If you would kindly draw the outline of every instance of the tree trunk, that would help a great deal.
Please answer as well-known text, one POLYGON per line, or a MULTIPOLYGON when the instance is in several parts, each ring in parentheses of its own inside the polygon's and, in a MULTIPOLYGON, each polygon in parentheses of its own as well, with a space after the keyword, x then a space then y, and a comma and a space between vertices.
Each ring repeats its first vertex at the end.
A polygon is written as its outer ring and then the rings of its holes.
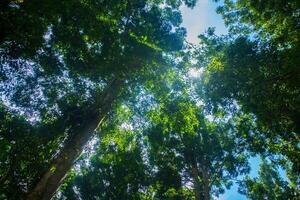
POLYGON ((201 169, 202 176, 202 180, 203 192, 204 200, 210 200, 210 192, 209 179, 207 171, 204 166, 201 169))
POLYGON ((194 165, 192 165, 192 169, 191 172, 193 180, 194 187, 195 199, 196 200, 201 200, 201 187, 199 179, 198 170, 196 166, 194 165))
POLYGON ((105 89, 101 96, 101 102, 96 105, 94 110, 90 113, 88 117, 80 126, 76 131, 76 134, 72 134, 59 154, 52 162, 50 166, 46 172, 42 175, 38 182, 33 189, 33 190, 28 193, 27 198, 29 200, 50 200, 63 181, 67 173, 71 168, 78 157, 81 153, 85 145, 92 137, 95 131, 101 123, 107 114, 111 109, 113 103, 120 93, 121 87, 123 81, 119 80, 114 80, 112 84, 105 89))

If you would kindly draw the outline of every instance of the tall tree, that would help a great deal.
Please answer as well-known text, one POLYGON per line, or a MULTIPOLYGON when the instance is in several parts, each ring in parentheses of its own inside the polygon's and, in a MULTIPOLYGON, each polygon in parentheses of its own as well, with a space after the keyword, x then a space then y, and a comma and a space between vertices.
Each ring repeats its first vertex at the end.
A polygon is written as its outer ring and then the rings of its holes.
POLYGON ((60 198, 74 199, 79 197, 83 199, 93 199, 97 198, 102 199, 142 199, 147 197, 147 187, 149 184, 148 170, 146 164, 143 160, 143 151, 140 139, 141 138, 137 131, 131 130, 130 126, 129 117, 131 117, 131 111, 126 107, 121 104, 110 117, 111 119, 104 126, 99 137, 99 141, 96 145, 96 153, 90 158, 83 158, 83 162, 89 162, 85 164, 79 161, 78 164, 79 169, 74 168, 77 172, 73 178, 74 172, 69 174, 70 178, 64 184, 60 198))
MULTIPOLYGON (((1 6, 0 22, 4 27, 1 31, 1 93, 5 98, 5 102, 20 111, 26 111, 27 117, 39 122, 39 117, 48 116, 49 121, 53 120, 61 125, 61 129, 57 130, 56 137, 65 136, 58 150, 52 156, 52 161, 46 163, 46 167, 38 177, 30 183, 27 190, 29 199, 50 199, 53 194, 80 153, 84 145, 91 137, 94 131, 110 110, 113 103, 126 88, 131 84, 141 80, 140 75, 145 71, 160 67, 164 62, 164 55, 182 48, 182 43, 185 33, 184 29, 180 28, 181 18, 178 8, 184 2, 180 1, 167 1, 165 6, 159 6, 165 1, 136 1, 70 1, 66 2, 58 1, 2 1, 1 6)), ((184 1, 188 6, 193 6, 196 1, 184 1)))
MULTIPOLYGON (((168 77, 161 78, 159 82, 155 80, 156 86, 151 95, 146 95, 137 97, 137 101, 127 103, 131 108, 129 112, 127 106, 121 108, 119 112, 112 116, 112 129, 103 129, 109 132, 100 142, 99 150, 94 157, 98 160, 90 166, 81 168, 83 172, 79 172, 63 191, 64 195, 70 198, 77 195, 87 198, 107 198, 118 199, 121 193, 125 199, 135 198, 144 199, 209 199, 213 196, 224 192, 224 187, 230 187, 234 178, 239 174, 246 173, 249 169, 247 162, 246 142, 243 138, 239 139, 237 132, 245 133, 245 131, 235 127, 236 119, 226 120, 220 116, 217 121, 211 122, 204 118, 202 107, 196 107, 196 102, 191 100, 183 79, 175 73, 175 75, 171 73, 168 77), (143 156, 138 165, 134 160, 127 162, 130 157, 128 150, 134 144, 124 145, 123 141, 132 141, 136 144, 141 144, 142 150, 133 156, 137 159, 143 156), (126 185, 133 186, 139 189, 135 197, 124 196, 126 185), (126 129, 135 132, 129 137, 123 134, 126 129), (136 176, 132 172, 140 172, 145 175, 136 176), (121 172, 127 174, 118 177, 121 172), (111 159, 107 164, 106 159, 111 159), (130 178, 125 178, 131 174, 130 178), (138 137, 140 140, 133 139, 138 137), (128 117, 127 113, 132 116, 128 117), (140 179, 145 176, 144 180, 140 179)), ((152 89, 152 84, 148 83, 148 89, 152 89)))
POLYGON ((232 125, 230 121, 225 122, 219 121, 210 122, 204 117, 202 109, 197 106, 186 98, 179 97, 163 103, 160 108, 160 112, 154 110, 150 117, 153 121, 153 127, 149 131, 148 135, 150 144, 150 148, 153 165, 158 167, 158 175, 163 175, 165 169, 172 166, 175 171, 183 182, 185 187, 190 183, 192 183, 195 199, 211 199, 214 195, 218 195, 224 191, 224 186, 227 188, 231 186, 232 180, 240 174, 247 173, 249 169, 247 162, 247 155, 243 139, 237 139, 237 130, 232 125))
POLYGON ((298 14, 299 5, 298 1, 278 1, 275 6, 269 1, 224 1, 224 6, 220 7, 219 11, 223 16, 230 30, 230 35, 225 37, 218 37, 214 35, 212 29, 209 30, 207 35, 201 35, 203 46, 200 52, 199 60, 206 69, 206 71, 203 81, 204 89, 202 86, 200 90, 203 95, 203 89, 207 99, 216 110, 220 106, 230 109, 237 103, 240 108, 246 113, 254 114, 261 133, 265 133, 269 142, 268 147, 270 151, 282 153, 286 156, 293 162, 295 171, 299 171, 300 168, 299 161, 300 150, 298 145, 299 141, 299 114, 300 75, 298 66, 299 58, 297 55, 299 51, 299 40, 300 34, 298 26, 299 20, 298 14))

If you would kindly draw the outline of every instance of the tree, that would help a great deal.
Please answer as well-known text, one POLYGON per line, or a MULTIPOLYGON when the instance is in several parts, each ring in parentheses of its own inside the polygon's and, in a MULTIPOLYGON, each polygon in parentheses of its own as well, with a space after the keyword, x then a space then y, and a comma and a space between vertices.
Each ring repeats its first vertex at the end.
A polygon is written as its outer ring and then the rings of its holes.
POLYGON ((246 113, 254 114, 261 133, 265 134, 270 143, 267 146, 270 151, 284 154, 293 162, 295 171, 299 169, 299 132, 299 91, 300 82, 298 64, 300 59, 297 55, 299 51, 299 30, 296 26, 298 18, 292 13, 296 13, 299 6, 298 2, 294 1, 287 2, 283 1, 276 2, 276 7, 269 1, 264 2, 250 1, 236 1, 235 3, 230 1, 225 1, 225 5, 219 9, 231 31, 229 36, 225 37, 218 37, 214 35, 212 29, 209 30, 207 35, 200 36, 203 43, 202 49, 200 51, 199 60, 206 68, 206 74, 202 85, 199 90, 203 95, 203 90, 210 105, 216 109, 220 106, 227 107, 229 111, 235 103, 246 113))
MULTIPOLYGON (((203 114, 202 108, 200 108, 186 98, 179 97, 165 102, 160 107, 160 111, 153 111, 150 118, 152 119, 153 125, 148 134, 150 145, 150 157, 152 157, 152 165, 156 166, 157 170, 157 176, 159 177, 166 174, 165 169, 172 169, 177 176, 173 175, 168 178, 164 176, 161 178, 164 192, 175 183, 175 181, 165 182, 167 180, 178 176, 178 182, 177 191, 180 187, 185 187, 192 183, 195 199, 211 199, 213 195, 218 195, 224 192, 224 185, 227 189, 232 185, 232 180, 240 174, 247 173, 249 169, 247 163, 247 154, 245 151, 245 145, 243 145, 243 139, 237 139, 236 130, 229 121, 225 122, 221 120, 219 122, 215 121, 211 122, 207 120, 203 114)), ((159 196, 158 199, 163 199, 165 196, 159 196)))
MULTIPOLYGON (((160 178, 155 175, 155 171, 149 169, 153 167, 149 165, 149 153, 147 153, 148 143, 143 133, 150 122, 146 117, 149 110, 157 105, 156 100, 150 92, 142 85, 138 85, 131 90, 131 94, 127 94, 127 100, 120 101, 120 105, 115 108, 109 117, 101 131, 100 144, 95 147, 99 149, 92 160, 92 165, 82 167, 81 172, 77 172, 75 178, 65 182, 66 186, 62 186, 63 197, 71 198, 77 195, 86 198, 99 198, 118 199, 122 198, 129 199, 159 199, 163 198, 174 199, 190 199, 192 193, 183 187, 178 192, 167 184, 178 185, 179 175, 173 178, 173 174, 167 174, 177 171, 167 169, 161 174, 160 178), (128 194, 128 185, 131 188, 136 188, 135 192, 128 194), (168 188, 162 196, 156 194, 162 192, 162 188, 168 188), (140 172, 138 176, 136 172, 140 172), (93 183, 91 185, 86 183, 93 183), (74 193, 74 190, 78 191, 74 193)), ((167 73, 157 75, 156 73, 147 77, 147 86, 152 89, 152 85, 155 84, 155 91, 164 96, 169 91, 166 86, 170 83, 175 76, 174 68, 167 67, 167 73)), ((70 176, 75 175, 72 172, 70 176)))
POLYGON ((217 9, 218 13, 222 14, 225 24, 229 27, 229 31, 236 35, 245 34, 249 35, 258 34, 263 41, 275 46, 280 47, 276 50, 285 49, 289 49, 290 47, 298 49, 299 47, 299 40, 298 40, 300 32, 297 24, 299 23, 299 14, 297 10, 299 9, 300 5, 299 1, 295 0, 288 1, 280 0, 275 2, 271 1, 260 1, 252 0, 248 1, 240 0, 234 1, 228 0, 224 0, 224 4, 217 9))
POLYGON ((220 116, 217 121, 210 122, 204 117, 202 108, 195 106, 196 102, 192 101, 189 93, 183 88, 187 86, 178 75, 170 73, 168 77, 155 78, 156 88, 152 90, 152 84, 148 84, 151 96, 144 90, 143 95, 129 100, 124 106, 124 100, 109 121, 111 125, 101 130, 108 133, 100 139, 99 149, 92 160, 92 164, 81 168, 74 178, 62 190, 65 197, 71 198, 77 195, 83 198, 106 198, 117 199, 121 196, 126 199, 134 198, 143 199, 199 199, 204 198, 209 199, 213 196, 224 192, 224 186, 229 188, 235 177, 248 171, 246 145, 244 139, 237 139, 237 131, 241 132, 246 131, 235 128, 234 120, 226 120, 220 116), (142 151, 135 153, 128 150, 137 144, 141 146, 142 151), (127 193, 128 185, 132 188, 140 188, 133 193, 127 193), (136 159, 142 158, 137 165, 136 159), (140 176, 136 176, 139 171, 140 176), (127 196, 133 194, 137 196, 127 196))
MULTIPOLYGON (((94 131, 110 110, 113 103, 130 84, 135 84, 143 79, 142 74, 160 67, 164 62, 164 56, 182 48, 182 44, 185 31, 180 26, 181 19, 178 9, 182 2, 178 1, 167 2, 165 8, 158 5, 163 2, 141 1, 74 1, 70 2, 52 1, 39 2, 35 1, 5 1, 1 3, 1 11, 0 18, 4 28, 1 31, 1 94, 5 95, 6 103, 20 111, 24 110, 28 118, 32 118, 37 121, 41 118, 51 122, 55 121, 54 126, 59 124, 60 129, 49 139, 49 143, 56 139, 60 138, 60 149, 50 156, 52 161, 46 162, 45 169, 39 170, 40 174, 28 185, 28 199, 49 199, 58 187, 80 153, 84 145, 91 137, 94 131)), ((193 6, 195 1, 184 1, 188 6, 193 6)))
POLYGON ((78 163, 79 169, 75 175, 69 174, 70 178, 64 184, 61 198, 73 199, 79 196, 83 199, 93 199, 97 198, 102 199, 142 199, 146 198, 146 193, 149 182, 148 170, 146 165, 143 160, 143 156, 140 138, 138 133, 132 130, 128 126, 130 114, 129 109, 124 106, 119 106, 116 112, 111 117, 111 119, 102 130, 100 135, 98 144, 96 146, 96 153, 90 158, 81 158, 89 164, 84 164, 79 161, 78 163))
POLYGON ((295 199, 299 195, 295 188, 291 188, 288 182, 283 180, 281 176, 279 175, 277 167, 272 163, 269 162, 264 158, 260 166, 259 174, 258 178, 251 179, 250 177, 246 176, 243 183, 243 188, 240 188, 241 192, 245 194, 248 198, 253 200, 258 199, 295 199))
POLYGON ((60 190, 62 196, 71 199, 80 196, 87 199, 102 198, 151 199, 208 199, 223 192, 225 187, 229 187, 237 176, 248 172, 247 159, 248 153, 260 153, 280 158, 277 162, 287 170, 290 183, 280 180, 273 166, 266 163, 262 166, 261 179, 247 179, 246 183, 249 196, 261 195, 260 190, 264 190, 269 196, 294 195, 299 183, 300 156, 299 141, 300 120, 299 75, 299 1, 274 1, 226 1, 218 10, 223 16, 230 30, 230 35, 217 37, 210 28, 207 34, 200 36, 201 44, 190 52, 184 40, 186 32, 181 26, 180 6, 184 3, 192 8, 197 0, 127 0, 65 1, 51 0, 39 1, 5 0, 0 3, 0 114, 0 198, 23 199, 51 199, 59 186, 64 183, 60 190), (187 81, 187 73, 194 55, 199 60, 197 64, 205 68, 203 76, 196 87, 187 81), (85 154, 80 157, 86 143, 94 137, 100 138, 98 147, 89 164, 83 164, 91 158, 85 154), (266 183, 279 188, 272 195, 272 188, 266 187, 266 183), (207 119, 208 114, 214 116, 212 120, 207 119), (121 106, 130 106, 129 111, 121 106))
POLYGON ((18 199, 23 197, 24 191, 39 174, 39 171, 43 170, 45 165, 51 158, 51 157, 59 147, 60 143, 58 139, 50 141, 47 135, 59 130, 59 126, 54 127, 52 123, 38 124, 33 127, 24 117, 12 112, 7 106, 0 104, 0 119, 1 123, 0 130, 1 135, 0 140, 1 153, 0 156, 0 187, 1 185, 0 196, 1 199, 18 199))

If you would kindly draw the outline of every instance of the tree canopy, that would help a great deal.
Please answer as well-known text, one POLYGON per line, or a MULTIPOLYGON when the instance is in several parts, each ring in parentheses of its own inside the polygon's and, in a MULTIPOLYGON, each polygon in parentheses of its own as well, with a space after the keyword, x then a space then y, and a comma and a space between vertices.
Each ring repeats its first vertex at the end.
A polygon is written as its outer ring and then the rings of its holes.
POLYGON ((300 103, 300 75, 299 71, 300 33, 300 3, 296 0, 287 1, 223 0, 216 12, 222 15, 229 32, 225 35, 216 35, 212 27, 199 36, 199 44, 191 44, 186 41, 186 30, 182 26, 181 6, 195 7, 197 0, 78 0, 68 1, 46 0, 2 0, 0 7, 0 199, 20 199, 41 200, 56 199, 201 200, 210 200, 222 194, 234 184, 239 184, 239 191, 250 199, 297 199, 300 195, 300 103), (261 156, 261 163, 258 177, 249 176, 250 168, 249 159, 253 156, 261 156), (202 74, 196 78, 189 76, 190 70, 201 70, 202 74))

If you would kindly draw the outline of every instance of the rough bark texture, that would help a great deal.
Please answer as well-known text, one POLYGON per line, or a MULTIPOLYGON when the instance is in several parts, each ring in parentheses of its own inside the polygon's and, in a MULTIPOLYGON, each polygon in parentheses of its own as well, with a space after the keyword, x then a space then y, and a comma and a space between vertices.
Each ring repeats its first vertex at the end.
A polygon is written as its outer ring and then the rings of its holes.
POLYGON ((65 145, 58 156, 53 160, 49 168, 41 177, 38 182, 33 189, 27 196, 27 200, 47 200, 51 199, 53 195, 63 181, 67 173, 71 168, 78 157, 81 153, 86 143, 91 139, 93 135, 95 130, 101 123, 105 117, 107 113, 111 110, 112 105, 114 101, 120 93, 121 85, 122 80, 117 80, 112 83, 103 93, 101 96, 101 102, 96 106, 97 108, 91 112, 85 122, 81 124, 76 133, 71 136, 67 141, 65 145))

